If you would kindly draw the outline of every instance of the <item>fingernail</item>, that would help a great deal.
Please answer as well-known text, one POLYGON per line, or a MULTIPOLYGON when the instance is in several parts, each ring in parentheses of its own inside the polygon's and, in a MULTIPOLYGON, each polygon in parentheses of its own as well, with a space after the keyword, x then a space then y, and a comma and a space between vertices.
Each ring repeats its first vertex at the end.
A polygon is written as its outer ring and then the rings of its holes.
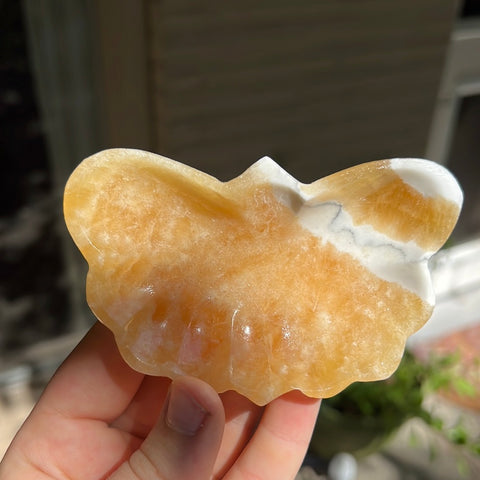
POLYGON ((172 387, 169 396, 166 416, 165 420, 168 427, 183 435, 194 436, 201 428, 204 424, 208 413, 188 392, 188 391, 177 385, 172 387))

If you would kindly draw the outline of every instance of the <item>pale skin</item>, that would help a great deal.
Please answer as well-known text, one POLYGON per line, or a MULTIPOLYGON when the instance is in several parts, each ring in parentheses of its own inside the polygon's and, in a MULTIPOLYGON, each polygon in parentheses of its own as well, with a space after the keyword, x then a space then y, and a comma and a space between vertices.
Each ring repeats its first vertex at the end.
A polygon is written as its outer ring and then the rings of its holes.
POLYGON ((120 356, 111 333, 98 322, 59 369, 11 445, 0 466, 0 480, 191 480, 225 479, 230 480, 285 480, 295 478, 308 446, 320 404, 319 400, 308 398, 296 391, 289 392, 264 407, 259 407, 235 392, 226 392, 219 395, 206 383, 190 377, 179 377, 172 382, 168 379, 143 375, 131 369, 120 356))

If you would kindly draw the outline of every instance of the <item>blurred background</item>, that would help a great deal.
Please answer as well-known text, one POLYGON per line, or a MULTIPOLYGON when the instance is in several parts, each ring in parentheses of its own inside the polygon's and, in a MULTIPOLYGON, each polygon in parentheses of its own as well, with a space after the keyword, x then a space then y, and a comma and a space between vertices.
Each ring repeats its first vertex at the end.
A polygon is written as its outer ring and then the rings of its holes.
POLYGON ((0 5, 0 198, 0 390, 0 429, 10 435, 58 364, 94 321, 84 301, 85 266, 65 230, 62 213, 62 191, 69 174, 84 157, 108 147, 133 147, 152 151, 199 168, 225 181, 235 176, 266 154, 305 183, 355 164, 390 157, 425 157, 445 165, 459 178, 465 192, 465 207, 450 244, 454 247, 433 263, 439 297, 447 305, 423 340, 476 327, 480 294, 480 188, 480 2, 476 0, 407 0, 399 3, 382 0, 303 0, 295 2, 283 0, 195 0, 1 0, 0 5), (453 328, 444 318, 458 318, 453 328), (24 405, 12 413, 11 405, 24 405))

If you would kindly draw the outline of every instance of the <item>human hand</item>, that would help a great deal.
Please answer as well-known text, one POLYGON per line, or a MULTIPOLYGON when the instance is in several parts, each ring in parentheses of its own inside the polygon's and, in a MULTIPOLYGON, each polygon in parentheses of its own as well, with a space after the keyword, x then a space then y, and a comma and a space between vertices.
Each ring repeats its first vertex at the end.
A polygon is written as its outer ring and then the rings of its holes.
POLYGON ((55 374, 33 411, 15 438, 0 465, 0 480, 77 480, 184 480, 189 479, 264 480, 293 479, 298 471, 309 443, 320 402, 295 391, 285 394, 262 409, 234 391, 219 395, 206 383, 190 377, 181 377, 172 382, 166 378, 146 376, 131 369, 120 356, 111 333, 102 325, 97 323, 55 374))

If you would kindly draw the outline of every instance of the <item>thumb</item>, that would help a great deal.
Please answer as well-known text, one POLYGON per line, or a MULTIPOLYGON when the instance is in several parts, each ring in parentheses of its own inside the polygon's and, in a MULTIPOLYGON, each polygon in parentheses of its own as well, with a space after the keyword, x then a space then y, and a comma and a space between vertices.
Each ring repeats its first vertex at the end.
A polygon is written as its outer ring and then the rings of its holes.
POLYGON ((211 479, 215 460, 219 450, 225 423, 225 415, 222 403, 217 393, 206 382, 190 377, 181 377, 172 381, 164 406, 157 423, 138 450, 111 476, 109 480, 189 480, 193 478, 200 480, 211 479))

